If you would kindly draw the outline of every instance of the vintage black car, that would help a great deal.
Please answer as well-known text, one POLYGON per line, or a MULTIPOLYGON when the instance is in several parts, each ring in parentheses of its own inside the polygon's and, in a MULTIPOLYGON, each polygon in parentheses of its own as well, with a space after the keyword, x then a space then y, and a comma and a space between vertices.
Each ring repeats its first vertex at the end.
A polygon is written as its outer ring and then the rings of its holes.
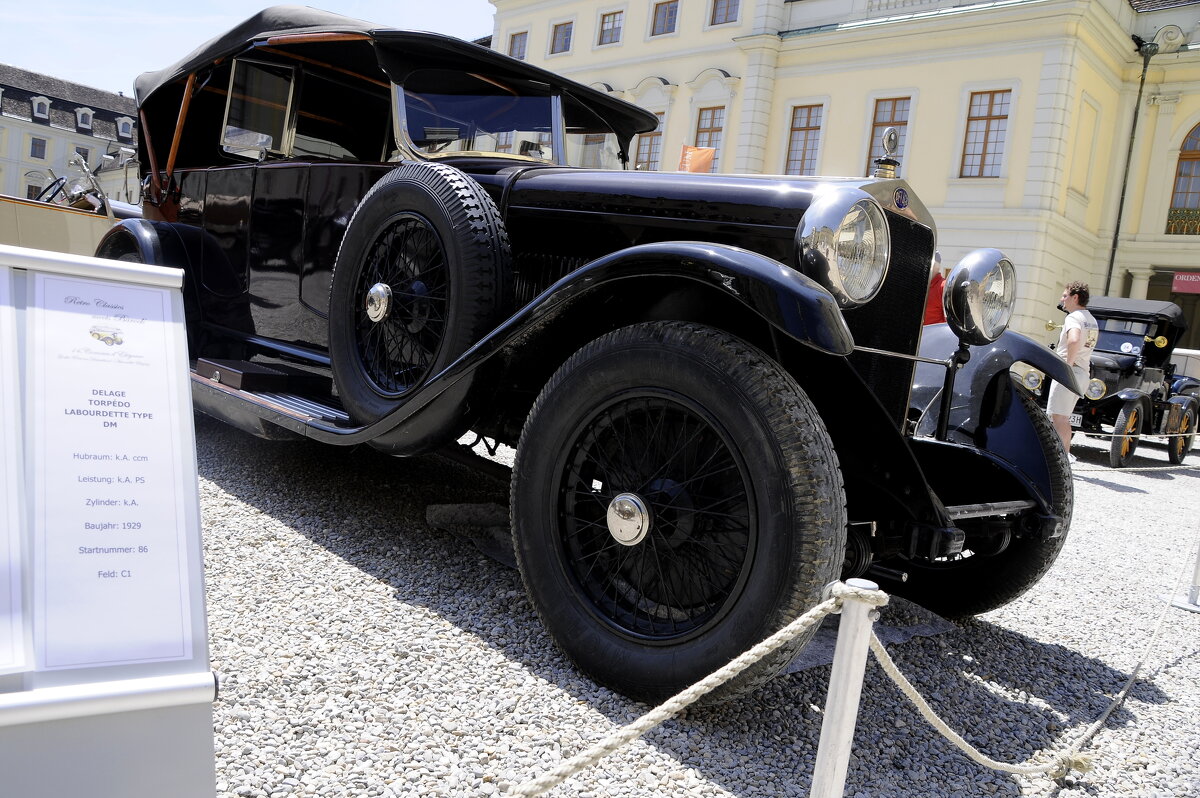
MULTIPOLYGON (((1180 307, 1172 302, 1114 297, 1093 297, 1087 307, 1100 325, 1099 342, 1090 360, 1091 379, 1071 418, 1072 427, 1093 435, 1112 434, 1109 459, 1111 467, 1120 468, 1129 465, 1141 436, 1166 435, 1169 461, 1180 465, 1192 448, 1200 404, 1200 380, 1178 374, 1170 358, 1188 325, 1180 307)), ((1050 330, 1060 326, 1051 321, 1046 326, 1050 330)), ((1032 376, 1029 384, 1037 383, 1038 377, 1032 376)))
MULTIPOLYGON (((264 438, 306 437, 336 445, 368 444, 398 456, 452 450, 468 430, 517 448, 510 481, 513 548, 531 600, 557 643, 594 679, 640 699, 660 699, 703 677, 817 602, 825 586, 840 576, 870 575, 946 614, 981 613, 1013 599, 1039 580, 1063 545, 1072 510, 1070 466, 1048 420, 1008 372, 1015 359, 1069 379, 1052 352, 1006 329, 1015 297, 1014 266, 997 250, 977 249, 954 268, 944 296, 951 325, 921 331, 936 234, 930 214, 885 158, 878 178, 842 179, 630 171, 630 140, 657 125, 653 114, 537 67, 444 35, 387 29, 310 9, 272 8, 136 84, 146 188, 145 219, 122 224, 104 240, 97 254, 182 268, 195 407, 264 438), (919 361, 932 375, 912 387, 919 361)), ((802 640, 741 675, 724 695, 748 688, 785 666, 802 640)))

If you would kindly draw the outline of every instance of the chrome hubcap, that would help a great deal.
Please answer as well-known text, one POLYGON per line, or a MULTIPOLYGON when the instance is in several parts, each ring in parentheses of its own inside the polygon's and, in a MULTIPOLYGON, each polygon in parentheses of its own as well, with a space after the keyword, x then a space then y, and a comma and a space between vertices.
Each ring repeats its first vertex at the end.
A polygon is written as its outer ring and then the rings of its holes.
POLYGON ((633 546, 641 542, 649 532, 650 524, 650 512, 643 499, 638 495, 631 493, 623 493, 616 496, 611 502, 607 511, 607 524, 609 532, 618 543, 627 546, 633 546))
POLYGON ((387 317, 391 309, 392 295, 391 287, 384 283, 377 283, 368 290, 366 297, 366 312, 369 319, 373 322, 378 323, 387 317))

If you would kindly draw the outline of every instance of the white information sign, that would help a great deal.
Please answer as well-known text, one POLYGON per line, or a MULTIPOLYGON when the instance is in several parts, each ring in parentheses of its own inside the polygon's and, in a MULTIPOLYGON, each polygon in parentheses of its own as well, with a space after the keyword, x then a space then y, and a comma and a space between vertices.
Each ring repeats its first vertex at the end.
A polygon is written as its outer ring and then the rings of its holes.
POLYGON ((167 327, 171 322, 171 293, 166 289, 55 274, 36 273, 27 318, 31 369, 26 391, 32 420, 29 444, 34 457, 31 480, 33 543, 38 566, 34 575, 33 628, 37 669, 49 670, 191 659, 193 626, 188 590, 185 505, 179 464, 189 456, 172 423, 181 364, 167 327))
POLYGON ((9 268, 0 265, 0 673, 22 671, 28 667, 28 635, 24 620, 22 596, 22 566, 23 492, 24 488, 21 438, 21 418, 18 388, 18 352, 13 298, 13 275, 9 268))

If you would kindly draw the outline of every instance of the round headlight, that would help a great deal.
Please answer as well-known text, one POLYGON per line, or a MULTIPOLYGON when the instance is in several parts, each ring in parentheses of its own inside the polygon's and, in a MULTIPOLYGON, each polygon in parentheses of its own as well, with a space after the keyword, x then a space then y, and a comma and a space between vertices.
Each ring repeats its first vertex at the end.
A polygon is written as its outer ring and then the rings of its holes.
POLYGON ((958 336, 969 344, 984 345, 993 341, 1005 331, 1011 319, 1016 297, 1016 274, 1012 263, 997 249, 979 249, 970 253, 955 266, 947 280, 944 296, 947 321, 958 336))
POLYGON ((1105 383, 1101 380, 1096 378, 1091 378, 1085 390, 1084 396, 1088 399, 1094 401, 1101 399, 1106 394, 1107 388, 1105 383))
POLYGON ((879 291, 886 275, 890 256, 890 238, 884 213, 878 203, 861 192, 833 192, 817 198, 806 212, 798 235, 802 252, 801 258, 805 271, 824 285, 843 307, 854 307, 870 301, 879 291))
POLYGON ((1037 391, 1041 386, 1043 382, 1044 376, 1041 372, 1035 369, 1030 369, 1022 376, 1022 383, 1028 389, 1032 391, 1037 391))

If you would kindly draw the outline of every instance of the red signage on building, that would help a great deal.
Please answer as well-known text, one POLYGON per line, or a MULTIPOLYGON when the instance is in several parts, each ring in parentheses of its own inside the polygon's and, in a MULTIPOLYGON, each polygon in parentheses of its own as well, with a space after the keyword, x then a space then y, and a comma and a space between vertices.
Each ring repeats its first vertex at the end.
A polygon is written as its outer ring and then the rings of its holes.
POLYGON ((1173 278, 1171 291, 1174 293, 1187 293, 1200 294, 1200 272, 1175 272, 1173 278))

